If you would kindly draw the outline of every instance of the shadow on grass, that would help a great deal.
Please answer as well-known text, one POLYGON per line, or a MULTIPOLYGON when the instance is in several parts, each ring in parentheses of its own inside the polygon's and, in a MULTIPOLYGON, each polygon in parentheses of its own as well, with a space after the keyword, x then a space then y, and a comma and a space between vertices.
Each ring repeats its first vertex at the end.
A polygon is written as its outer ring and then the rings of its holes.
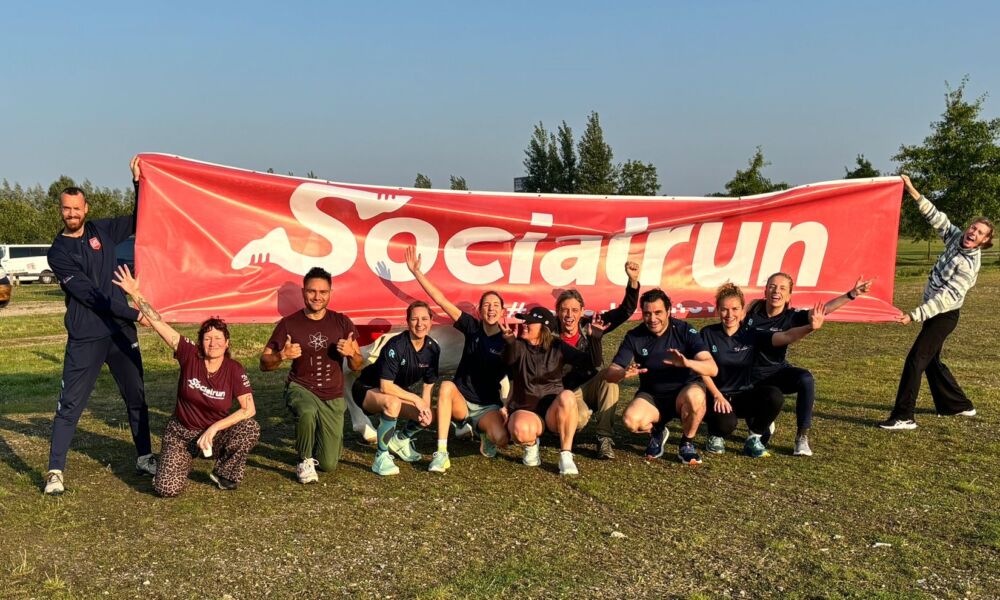
MULTIPOLYGON (((131 458, 134 454, 134 446, 130 443, 111 437, 91 432, 78 427, 74 436, 74 443, 70 450, 86 455, 100 464, 108 464, 109 469, 119 480, 141 493, 153 495, 151 479, 135 473, 134 463, 131 458), (109 457, 117 458, 121 456, 131 457, 126 461, 116 460, 108 463, 109 457)), ((46 443, 50 442, 51 421, 40 418, 31 419, 29 423, 22 423, 0 416, 0 433, 8 431, 35 438, 46 443)), ((8 447, 2 459, 15 471, 30 475, 40 486, 44 476, 44 468, 36 469, 27 464, 8 447)))

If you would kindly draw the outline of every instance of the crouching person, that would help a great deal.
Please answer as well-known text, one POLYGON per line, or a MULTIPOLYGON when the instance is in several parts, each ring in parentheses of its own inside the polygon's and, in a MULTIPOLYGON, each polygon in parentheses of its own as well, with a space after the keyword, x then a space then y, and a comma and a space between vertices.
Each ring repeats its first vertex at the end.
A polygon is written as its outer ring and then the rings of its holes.
POLYGON ((175 410, 162 436, 159 466, 153 481, 154 490, 163 497, 177 497, 186 487, 193 460, 198 455, 215 458, 215 465, 209 477, 221 490, 235 490, 243 479, 247 456, 256 445, 260 434, 260 427, 254 419, 255 407, 250 382, 242 365, 230 357, 230 334, 225 322, 217 318, 211 318, 203 322, 199 329, 197 342, 187 339, 167 324, 142 295, 138 283, 126 267, 119 267, 114 283, 132 297, 155 331, 173 350, 180 369, 175 410), (240 407, 230 413, 234 398, 240 407))

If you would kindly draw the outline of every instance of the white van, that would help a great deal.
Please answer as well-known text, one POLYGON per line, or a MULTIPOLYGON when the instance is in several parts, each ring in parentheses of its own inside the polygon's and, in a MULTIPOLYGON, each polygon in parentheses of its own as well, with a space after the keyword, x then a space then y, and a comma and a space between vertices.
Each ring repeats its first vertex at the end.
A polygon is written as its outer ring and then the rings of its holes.
POLYGON ((27 282, 38 281, 45 284, 50 284, 56 281, 55 275, 50 268, 47 261, 47 255, 50 245, 46 244, 0 244, 0 265, 12 279, 16 279, 20 282, 27 282))

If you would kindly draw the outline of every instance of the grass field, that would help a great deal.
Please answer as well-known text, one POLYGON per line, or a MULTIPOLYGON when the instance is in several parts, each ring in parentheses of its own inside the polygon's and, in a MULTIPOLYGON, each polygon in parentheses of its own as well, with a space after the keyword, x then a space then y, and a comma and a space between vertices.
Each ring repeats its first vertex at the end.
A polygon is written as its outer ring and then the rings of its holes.
MULTIPOLYGON (((989 306, 1000 291, 1000 269, 986 268, 963 311, 962 321, 945 348, 945 359, 980 410, 975 419, 937 418, 925 388, 918 404, 918 431, 888 433, 872 426, 886 415, 916 326, 832 324, 791 351, 792 361, 813 371, 819 384, 812 458, 792 458, 793 402, 785 403, 771 457, 754 461, 740 456, 742 426, 728 443, 728 452, 694 469, 669 460, 643 461, 646 438, 618 431, 618 460, 599 462, 591 428, 578 437, 579 478, 565 479, 556 474, 554 441, 543 441, 543 468, 524 468, 514 447, 494 460, 482 459, 470 442, 451 442, 453 469, 443 477, 403 464, 401 476, 381 480, 367 471, 374 452, 350 433, 340 469, 309 488, 295 482, 292 424, 279 397, 285 372, 260 373, 255 364, 270 327, 235 326, 234 354, 251 372, 263 435, 240 491, 221 493, 208 482, 209 461, 198 461, 188 490, 177 500, 155 498, 149 479, 137 476, 123 407, 111 377, 102 374, 68 456, 67 493, 57 500, 40 494, 65 340, 57 287, 26 286, 15 291, 15 301, 0 314, 4 358, 0 366, 0 597, 309 598, 350 596, 446 598, 653 597, 987 598, 1000 596, 1000 384, 996 356, 997 326, 989 306)), ((164 345, 146 331, 142 336, 154 446, 173 408, 177 369, 164 345)), ((896 304, 909 307, 917 303, 927 273, 924 244, 903 244, 896 304)), ((419 446, 429 456, 434 435, 424 434, 419 446)), ((606 344, 610 355, 622 332, 606 344)), ((623 399, 635 390, 623 385, 623 399)))

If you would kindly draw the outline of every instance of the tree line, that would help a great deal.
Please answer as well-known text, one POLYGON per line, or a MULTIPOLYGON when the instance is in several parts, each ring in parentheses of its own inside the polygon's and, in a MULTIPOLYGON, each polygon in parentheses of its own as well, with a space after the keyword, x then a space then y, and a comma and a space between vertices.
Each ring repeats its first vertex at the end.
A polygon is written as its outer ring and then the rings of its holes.
MULTIPOLYGON (((965 93, 967 77, 954 89, 946 85, 945 108, 939 119, 930 124, 930 132, 920 144, 902 145, 892 159, 900 171, 910 175, 918 189, 925 192, 956 223, 964 225, 977 215, 1000 217, 1000 118, 988 119, 982 116, 985 95, 969 100, 965 93)), ((534 125, 524 156, 524 191, 536 193, 656 196, 661 188, 655 164, 630 159, 616 164, 613 150, 605 140, 598 112, 589 113, 583 134, 577 141, 570 126, 563 120, 553 133, 541 122, 534 125)), ((45 189, 41 185, 25 188, 4 179, 0 187, 0 243, 49 243, 59 225, 58 194, 65 187, 75 185, 84 190, 90 203, 90 219, 130 214, 134 200, 133 190, 99 187, 86 180, 79 184, 64 174, 45 189)), ((747 196, 788 189, 789 183, 768 179, 763 172, 770 164, 759 145, 743 169, 738 169, 721 191, 706 194, 723 197, 747 196)), ((911 202, 904 202, 899 233, 917 240, 929 240, 935 235, 911 202)), ((834 178, 869 178, 884 175, 862 154, 857 154, 853 168, 844 167, 844 173, 830 174, 834 178)), ((466 178, 451 174, 449 184, 452 190, 468 190, 466 178)), ((432 188, 430 177, 418 172, 413 187, 432 188)), ((317 179, 317 175, 310 170, 306 177, 317 179)))

